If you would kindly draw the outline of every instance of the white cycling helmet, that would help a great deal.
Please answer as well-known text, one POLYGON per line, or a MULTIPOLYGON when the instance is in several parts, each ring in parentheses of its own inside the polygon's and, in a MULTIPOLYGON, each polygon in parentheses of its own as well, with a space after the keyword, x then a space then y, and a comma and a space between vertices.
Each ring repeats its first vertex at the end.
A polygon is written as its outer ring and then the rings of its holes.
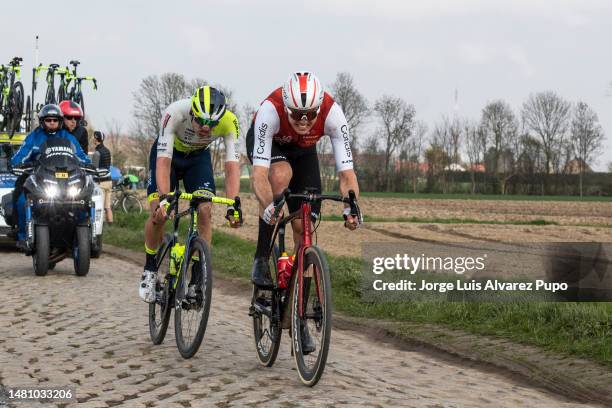
POLYGON ((282 89, 283 101, 286 108, 293 110, 311 110, 319 108, 323 100, 324 94, 322 87, 318 78, 312 73, 303 71, 293 72, 284 85, 282 89))

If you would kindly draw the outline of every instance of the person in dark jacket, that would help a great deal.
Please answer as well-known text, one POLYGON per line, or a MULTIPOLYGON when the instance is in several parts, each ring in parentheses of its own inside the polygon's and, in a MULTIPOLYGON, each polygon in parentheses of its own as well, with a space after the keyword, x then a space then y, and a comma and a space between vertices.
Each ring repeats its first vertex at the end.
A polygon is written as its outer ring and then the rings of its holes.
MULTIPOLYGON (((92 158, 93 165, 97 168, 110 169, 112 162, 112 156, 110 151, 104 144, 105 134, 99 131, 94 131, 94 135, 95 151, 92 158)), ((103 191, 104 195, 104 210, 106 217, 106 222, 112 225, 113 219, 113 215, 111 206, 112 184, 111 175, 110 177, 110 170, 108 178, 100 180, 100 187, 103 191)))
MULTIPOLYGON (((91 162, 89 158, 73 135, 66 130, 62 128, 63 115, 59 106, 54 104, 49 104, 42 107, 38 115, 40 126, 30 133, 26 138, 23 144, 11 159, 11 163, 12 167, 17 167, 29 164, 38 160, 41 153, 39 148, 50 138, 67 138, 74 146, 76 155, 83 164, 90 164, 91 162)), ((17 211, 18 221, 17 248, 27 250, 25 230, 26 226, 25 205, 25 196, 23 192, 23 185, 27 177, 21 177, 16 181, 15 188, 13 193, 14 207, 17 211)))
POLYGON ((73 101, 66 100, 59 103, 60 107, 64 116, 63 124, 68 131, 74 135, 83 150, 87 154, 88 152, 88 133, 86 128, 82 125, 83 121, 83 111, 79 104, 73 101))

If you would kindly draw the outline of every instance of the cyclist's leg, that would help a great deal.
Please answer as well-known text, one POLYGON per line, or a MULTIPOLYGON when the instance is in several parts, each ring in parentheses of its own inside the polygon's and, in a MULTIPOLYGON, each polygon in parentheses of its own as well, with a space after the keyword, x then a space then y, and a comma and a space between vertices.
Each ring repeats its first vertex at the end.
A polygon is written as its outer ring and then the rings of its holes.
MULTIPOLYGON (((290 190, 297 193, 303 192, 307 189, 314 189, 316 193, 321 193, 322 188, 321 183, 320 171, 316 147, 313 147, 307 149, 303 149, 298 156, 298 154, 291 156, 289 162, 293 170, 293 176, 289 185, 290 190)), ((301 239, 302 229, 301 220, 293 220, 292 225, 295 248, 297 248, 301 239)), ((320 212, 320 203, 314 203, 311 208, 311 220, 316 220, 320 212)), ((300 206, 300 200, 290 200, 287 204, 290 212, 298 210, 300 206)))
MULTIPOLYGON (((211 159, 210 150, 207 149, 200 152, 190 154, 188 158, 182 159, 187 161, 184 166, 184 174, 183 181, 186 191, 190 193, 209 195, 216 195, 216 189, 211 159)), ((198 231, 201 238, 205 240, 210 248, 212 236, 212 203, 201 203, 198 207, 198 231)))
MULTIPOLYGON (((270 272, 268 260, 268 252, 274 230, 274 226, 266 223, 262 217, 264 209, 260 204, 259 213, 258 238, 251 275, 251 279, 254 284, 262 288, 266 288, 273 285, 270 272)), ((288 185, 291 178, 291 167, 287 164, 287 160, 280 146, 273 141, 271 151, 271 165, 268 174, 268 178, 271 184, 273 195, 280 194, 288 185)), ((252 164, 253 153, 255 140, 254 135, 254 126, 252 123, 246 136, 247 155, 252 164)))
MULTIPOLYGON (((164 226, 164 222, 158 222, 153 219, 153 214, 159 204, 155 174, 157 151, 157 141, 152 145, 149 161, 149 177, 147 189, 147 194, 151 209, 149 217, 145 223, 145 244, 146 260, 143 273, 139 287, 139 293, 142 299, 147 302, 151 302, 155 301, 154 286, 157 278, 156 275, 157 270, 156 260, 157 250, 163 239, 164 226)), ((176 175, 172 168, 170 184, 172 190, 176 184, 176 175)))

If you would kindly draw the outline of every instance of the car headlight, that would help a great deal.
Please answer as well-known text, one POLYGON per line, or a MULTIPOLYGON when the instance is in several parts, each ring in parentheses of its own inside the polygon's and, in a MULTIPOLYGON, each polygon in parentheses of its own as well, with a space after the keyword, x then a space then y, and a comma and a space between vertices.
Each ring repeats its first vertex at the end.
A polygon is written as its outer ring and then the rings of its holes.
POLYGON ((67 192, 69 197, 74 198, 78 196, 81 191, 81 188, 74 186, 70 186, 67 192))
POLYGON ((56 198, 59 194, 59 190, 57 186, 53 185, 50 185, 45 188, 45 193, 48 199, 49 198, 51 199, 56 198))

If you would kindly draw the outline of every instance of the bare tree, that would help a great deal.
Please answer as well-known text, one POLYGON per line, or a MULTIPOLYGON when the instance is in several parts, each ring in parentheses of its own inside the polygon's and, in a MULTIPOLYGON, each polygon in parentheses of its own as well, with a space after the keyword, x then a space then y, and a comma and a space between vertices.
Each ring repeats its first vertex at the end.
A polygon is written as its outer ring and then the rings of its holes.
POLYGON ((557 171, 560 170, 553 167, 560 162, 559 158, 564 141, 569 125, 571 104, 552 91, 547 91, 531 95, 523 105, 521 113, 523 121, 527 129, 535 134, 540 138, 545 157, 545 173, 550 174, 553 169, 557 171))
POLYGON ((387 191, 391 190, 391 171, 392 159, 397 150, 411 135, 412 129, 414 124, 415 110, 413 106, 408 104, 402 98, 385 95, 376 101, 374 109, 378 113, 382 124, 381 139, 383 143, 385 164, 384 178, 387 191))
POLYGON ((347 72, 341 72, 337 74, 335 82, 330 87, 330 91, 333 96, 335 101, 340 105, 347 119, 351 136, 351 149, 355 152, 358 145, 358 130, 367 117, 369 113, 367 100, 357 89, 354 84, 352 75, 347 72))
POLYGON ((409 138, 405 144, 404 150, 406 153, 407 158, 409 162, 409 173, 412 183, 413 192, 417 194, 418 186, 418 180, 421 175, 420 165, 424 147, 425 139, 428 130, 426 122, 420 121, 416 121, 414 127, 412 137, 409 138))
POLYGON ((119 168, 124 168, 128 158, 128 153, 123 142, 126 138, 122 136, 122 125, 120 121, 114 118, 106 122, 105 140, 104 143, 111 153, 113 165, 119 168))
POLYGON ((604 134, 597 115, 585 102, 578 102, 574 109, 574 111, 571 128, 571 150, 578 162, 579 168, 579 182, 580 196, 583 197, 583 177, 586 167, 595 160, 598 155, 601 154, 603 148, 604 134))
POLYGON ((135 119, 134 125, 138 135, 151 140, 155 139, 159 135, 161 127, 162 114, 166 107, 177 100, 187 97, 192 91, 191 87, 183 75, 175 73, 165 73, 160 76, 154 75, 149 76, 143 79, 137 91, 133 93, 134 101, 134 107, 133 111, 135 119))
POLYGON ((515 160, 518 147, 517 143, 518 139, 518 122, 509 104, 501 100, 488 103, 482 111, 480 127, 490 146, 488 152, 488 160, 490 165, 488 170, 498 178, 501 194, 506 194, 506 184, 515 174, 515 160))
POLYGON ((609 163, 608 161, 608 165, 607 168, 609 173, 612 173, 612 161, 610 161, 609 163))
POLYGON ((468 159, 471 178, 471 192, 473 195, 476 191, 476 185, 475 176, 476 168, 484 162, 484 153, 486 150, 487 143, 486 138, 486 133, 483 128, 476 123, 469 121, 464 121, 464 131, 466 142, 466 151, 468 159))

